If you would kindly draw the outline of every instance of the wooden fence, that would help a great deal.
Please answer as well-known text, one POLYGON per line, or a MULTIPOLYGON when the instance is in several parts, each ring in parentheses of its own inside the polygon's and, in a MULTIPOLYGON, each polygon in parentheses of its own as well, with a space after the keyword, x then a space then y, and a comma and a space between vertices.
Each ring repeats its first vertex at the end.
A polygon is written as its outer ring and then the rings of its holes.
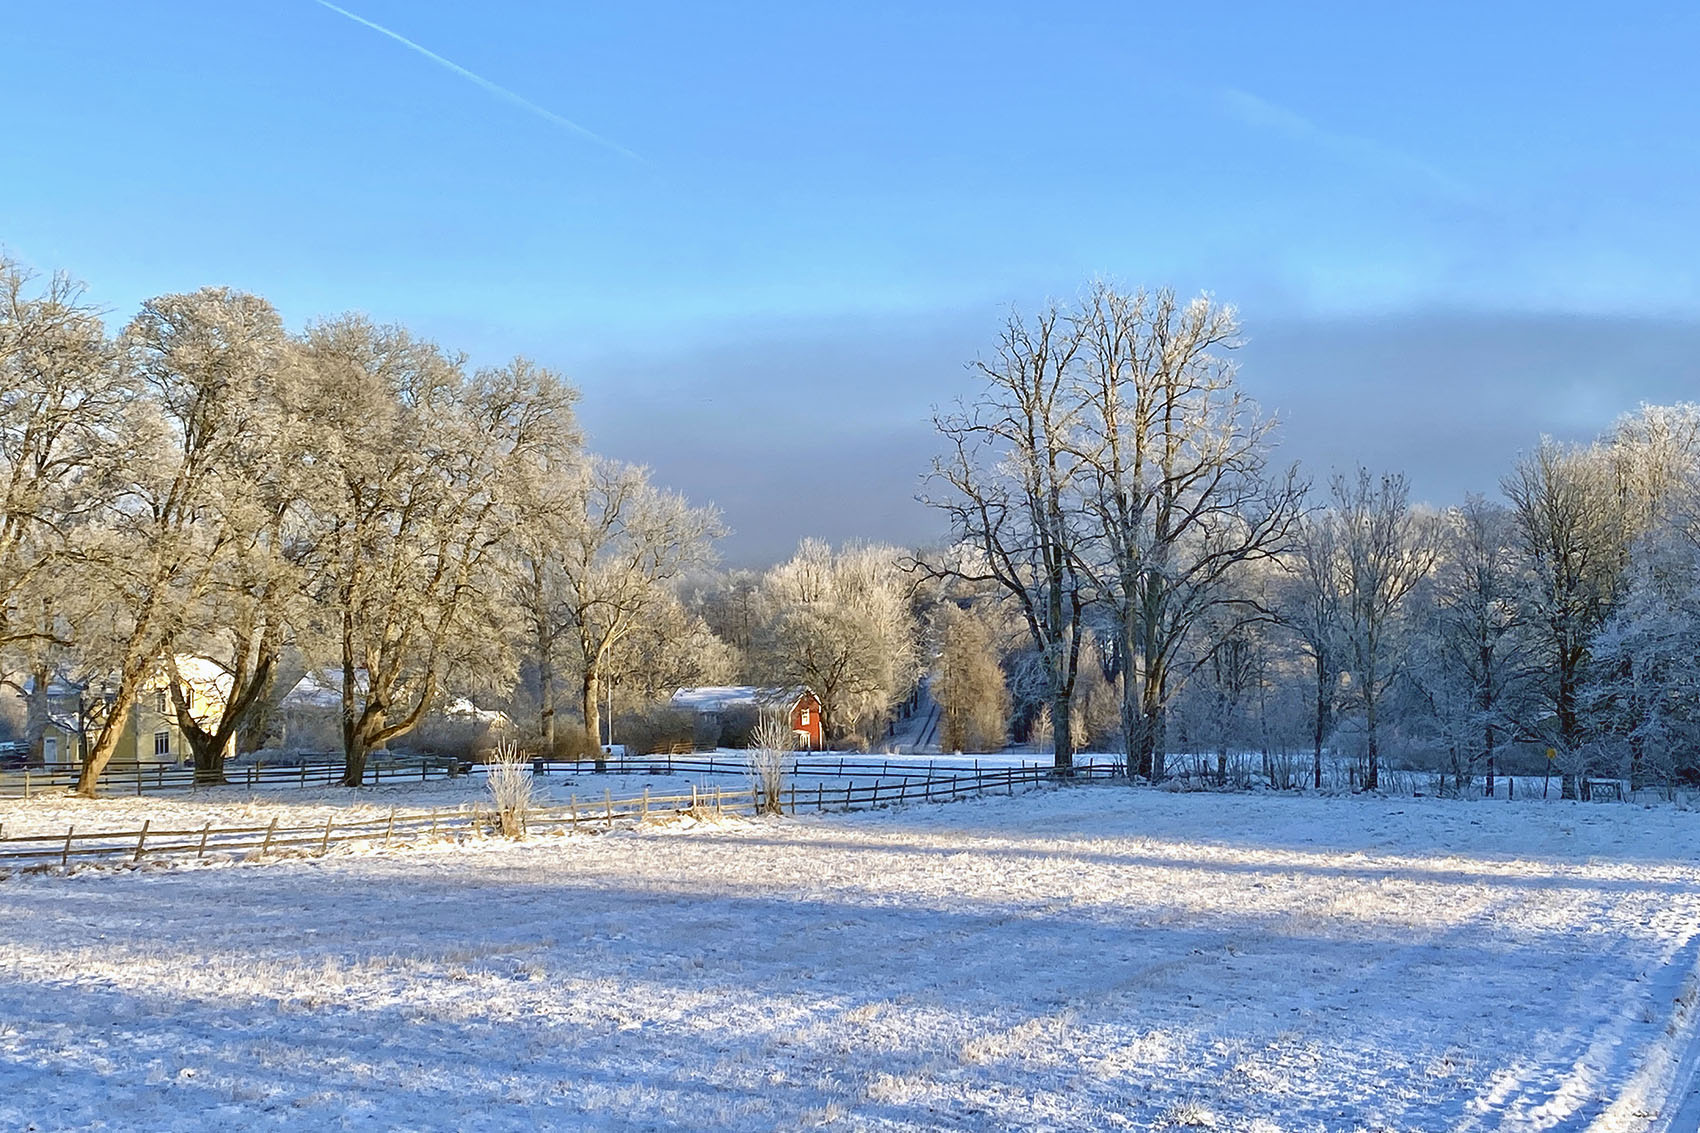
MULTIPOLYGON (((706 755, 624 757, 571 761, 537 760, 531 762, 534 773, 550 776, 606 771, 617 774, 677 774, 746 775, 748 765, 741 759, 706 755)), ((275 789, 335 786, 342 781, 342 761, 327 756, 288 763, 242 763, 226 768, 228 786, 275 789)), ((855 756, 838 758, 799 756, 796 773, 811 776, 847 777, 978 773, 982 768, 977 761, 958 762, 885 760, 855 756)), ((196 783, 192 768, 140 765, 111 769, 99 780, 102 795, 191 792, 208 786, 196 783)), ((365 785, 430 781, 483 772, 483 764, 428 758, 372 761, 367 765, 365 785)), ((25 798, 74 788, 80 768, 74 764, 60 764, 47 767, 0 772, 0 798, 25 798)), ((1049 763, 1021 763, 1022 768, 1050 768, 1049 763)))
MULTIPOLYGON (((499 829, 498 818, 489 806, 465 805, 454 808, 392 810, 386 817, 340 820, 333 814, 322 824, 280 826, 278 818, 263 826, 170 829, 144 822, 139 830, 79 832, 73 825, 65 833, 0 837, 0 871, 68 867, 75 862, 140 863, 145 860, 264 856, 283 852, 325 854, 335 845, 379 846, 492 836, 499 829)), ((824 779, 838 775, 836 765, 811 784, 791 779, 784 799, 788 812, 862 809, 916 801, 948 801, 996 791, 1013 795, 1017 787, 1030 788, 1052 778, 1049 767, 1000 767, 940 776, 906 777, 894 782, 878 778, 860 783, 846 775, 844 787, 828 786, 824 779)), ((530 831, 603 829, 664 814, 753 814, 758 808, 757 789, 693 786, 689 793, 653 795, 647 788, 639 795, 615 800, 606 789, 602 798, 572 796, 566 805, 528 809, 525 824, 530 831)), ((1114 772, 1110 766, 1087 764, 1077 770, 1082 777, 1103 777, 1114 772)))
MULTIPOLYGON (((306 761, 276 764, 248 763, 226 767, 227 785, 257 789, 338 785, 343 769, 340 761, 306 761)), ((103 795, 161 793, 205 789, 206 784, 196 784, 193 768, 141 764, 107 769, 100 779, 100 790, 103 795)), ((76 764, 61 764, 0 772, 0 798, 30 797, 75 787, 80 769, 76 764)), ((449 778, 460 772, 454 760, 375 761, 367 767, 366 782, 372 784, 449 778)))

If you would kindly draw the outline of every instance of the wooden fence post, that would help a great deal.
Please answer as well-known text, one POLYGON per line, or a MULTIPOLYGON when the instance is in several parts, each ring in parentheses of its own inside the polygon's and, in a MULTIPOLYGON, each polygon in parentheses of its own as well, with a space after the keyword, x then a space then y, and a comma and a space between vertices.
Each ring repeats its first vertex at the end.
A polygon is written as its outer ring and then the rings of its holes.
POLYGON ((133 861, 139 863, 143 855, 146 836, 152 820, 145 820, 139 834, 133 861))
POLYGON ((570 815, 572 828, 576 830, 579 820, 578 810, 576 800, 576 793, 570 795, 570 815))
POLYGON ((647 785, 643 788, 642 795, 640 818, 640 822, 647 821, 649 810, 649 801, 650 789, 647 785))
POLYGON ((203 858, 210 830, 210 822, 204 824, 197 852, 197 858, 203 858))
POLYGON ((62 855, 62 866, 68 867, 68 861, 71 850, 74 833, 74 825, 68 827, 62 855))
POLYGON ((611 829, 613 822, 613 812, 611 796, 611 790, 605 788, 605 824, 607 829, 611 829))
POLYGON ((271 822, 266 835, 261 851, 262 857, 269 852, 269 848, 277 826, 278 820, 275 816, 271 822))
POLYGON ((328 852, 328 845, 330 838, 334 816, 327 818, 325 830, 321 841, 320 856, 322 856, 328 852))
POLYGON ((393 806, 387 824, 384 844, 386 848, 390 847, 392 838, 393 830, 396 814, 396 808, 393 806))

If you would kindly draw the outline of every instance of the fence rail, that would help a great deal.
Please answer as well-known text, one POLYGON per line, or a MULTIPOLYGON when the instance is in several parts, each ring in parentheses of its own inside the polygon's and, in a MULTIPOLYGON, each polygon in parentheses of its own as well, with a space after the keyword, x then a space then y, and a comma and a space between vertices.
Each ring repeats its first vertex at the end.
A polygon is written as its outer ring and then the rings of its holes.
MULTIPOLYGON (((341 760, 327 757, 282 763, 245 763, 226 767, 225 784, 197 783, 193 768, 142 765, 110 769, 100 779, 101 792, 109 795, 187 792, 225 785, 254 789, 335 786, 341 783, 343 771, 341 760)), ((746 774, 747 766, 743 759, 661 754, 641 757, 622 756, 572 761, 532 760, 534 773, 550 776, 606 771, 619 774, 746 774)), ((811 776, 852 777, 934 774, 942 772, 969 774, 983 770, 978 762, 880 760, 872 757, 829 758, 800 755, 797 762, 798 773, 811 776)), ((484 771, 484 765, 449 759, 421 759, 370 761, 365 773, 365 786, 448 779, 484 771)), ((80 769, 75 763, 0 772, 0 798, 25 798, 74 788, 80 769)), ((1019 766, 1049 770, 1051 764, 1035 762, 1019 766)))
MULTIPOLYGON (((225 785, 254 788, 265 787, 300 787, 337 785, 341 781, 343 770, 341 762, 304 761, 266 765, 262 762, 229 766, 225 772, 225 785)), ((193 768, 139 764, 127 767, 109 768, 98 781, 102 794, 145 794, 203 789, 214 784, 198 783, 193 768)), ((68 789, 76 785, 81 768, 75 764, 61 764, 0 772, 0 798, 19 798, 68 789)), ((364 780, 371 785, 390 782, 425 781, 452 777, 460 772, 454 761, 408 760, 369 764, 364 780)))
MULTIPOLYGON (((146 860, 260 856, 286 851, 324 854, 334 845, 362 844, 382 846, 490 836, 499 830, 499 819, 490 807, 468 804, 452 808, 393 810, 385 817, 337 819, 334 815, 319 823, 283 826, 276 819, 264 826, 156 828, 145 820, 139 829, 78 832, 74 825, 61 834, 34 834, 0 838, 0 871, 71 866, 75 862, 141 862, 146 860)), ((819 775, 813 784, 790 780, 783 801, 788 812, 864 809, 913 801, 947 801, 994 792, 1015 793, 1017 787, 1030 788, 1052 778, 1051 769, 1037 766, 985 768, 967 773, 857 782, 846 774, 843 788, 823 781, 838 774, 835 770, 819 775)), ((693 785, 689 793, 658 795, 648 791, 618 800, 606 789, 601 798, 572 796, 567 804, 527 809, 527 830, 611 829, 618 823, 686 813, 723 815, 755 813, 759 808, 758 788, 693 785)), ((1088 764, 1076 769, 1082 777, 1102 777, 1115 773, 1110 765, 1088 764)))

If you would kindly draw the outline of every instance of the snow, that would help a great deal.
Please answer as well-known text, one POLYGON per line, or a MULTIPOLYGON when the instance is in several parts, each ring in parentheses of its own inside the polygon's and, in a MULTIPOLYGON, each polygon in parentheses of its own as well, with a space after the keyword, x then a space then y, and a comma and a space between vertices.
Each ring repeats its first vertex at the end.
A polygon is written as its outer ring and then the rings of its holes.
POLYGON ((810 691, 804 686, 762 687, 754 686, 703 686, 677 689, 669 701, 672 707, 701 713, 726 711, 737 707, 760 708, 791 708, 810 691))
MULTIPOLYGON (((0 1127, 53 1129, 842 1128, 856 1129, 1593 1130, 1652 1128, 1696 1058, 1690 1006, 1700 948, 1700 816, 1674 807, 1168 793, 1102 785, 882 811, 768 820, 668 821, 633 831, 226 865, 17 877, 0 885, 0 1127)), ((348 806, 329 791, 314 800, 110 799, 112 807, 348 806)), ((8 828, 38 802, 61 819, 77 802, 35 799, 0 809, 8 828)))

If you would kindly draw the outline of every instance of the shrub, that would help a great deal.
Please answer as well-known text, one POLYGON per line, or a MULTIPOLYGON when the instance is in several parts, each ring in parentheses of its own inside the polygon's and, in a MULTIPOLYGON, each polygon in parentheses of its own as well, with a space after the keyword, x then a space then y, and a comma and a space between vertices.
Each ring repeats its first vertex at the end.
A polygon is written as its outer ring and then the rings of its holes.
POLYGON ((764 721, 761 715, 753 706, 732 706, 722 713, 719 732, 714 741, 718 747, 737 749, 753 746, 756 742, 755 733, 764 721))
POLYGON ((794 734, 786 719, 776 716, 768 716, 760 721, 753 730, 746 758, 750 780, 757 794, 757 814, 782 814, 782 797, 786 781, 794 765, 794 734))
POLYGON ((523 839, 526 832, 526 817, 532 801, 533 783, 530 763, 511 740, 501 740, 487 762, 487 786, 502 834, 511 839, 523 839))
POLYGON ((672 751, 680 747, 691 748, 694 744, 695 714, 663 704, 621 715, 615 726, 616 740, 626 746, 628 752, 634 755, 645 755, 672 751))

